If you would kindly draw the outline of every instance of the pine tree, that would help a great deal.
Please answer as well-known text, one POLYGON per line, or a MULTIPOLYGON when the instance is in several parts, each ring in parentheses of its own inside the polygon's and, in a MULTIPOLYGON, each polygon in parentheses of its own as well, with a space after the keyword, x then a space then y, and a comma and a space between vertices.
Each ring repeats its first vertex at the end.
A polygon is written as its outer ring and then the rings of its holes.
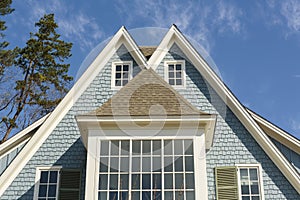
POLYGON ((27 42, 25 48, 18 48, 18 52, 13 65, 22 72, 22 78, 16 81, 16 85, 14 89, 16 93, 11 100, 5 109, 9 111, 7 115, 3 117, 1 123, 5 125, 5 130, 1 143, 6 141, 13 129, 17 127, 17 119, 26 120, 22 118, 25 108, 37 108, 40 114, 50 112, 57 105, 68 90, 68 86, 73 78, 67 75, 70 64, 65 64, 65 60, 71 56, 71 52, 72 44, 59 39, 60 35, 55 30, 59 27, 54 20, 54 14, 49 14, 41 18, 35 25, 39 30, 35 33, 31 33, 30 38, 27 42))

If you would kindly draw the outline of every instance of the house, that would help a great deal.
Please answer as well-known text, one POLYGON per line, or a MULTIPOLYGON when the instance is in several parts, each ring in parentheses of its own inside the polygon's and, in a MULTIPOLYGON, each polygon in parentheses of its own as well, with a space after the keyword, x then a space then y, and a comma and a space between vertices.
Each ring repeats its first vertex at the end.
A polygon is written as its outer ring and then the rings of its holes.
POLYGON ((4 143, 0 147, 0 199, 115 199, 176 199, 242 200, 287 199, 291 200, 300 199, 300 141, 252 111, 244 107, 225 85, 181 32, 174 24, 167 32, 157 47, 139 47, 124 26, 114 35, 53 112, 45 116, 4 143))

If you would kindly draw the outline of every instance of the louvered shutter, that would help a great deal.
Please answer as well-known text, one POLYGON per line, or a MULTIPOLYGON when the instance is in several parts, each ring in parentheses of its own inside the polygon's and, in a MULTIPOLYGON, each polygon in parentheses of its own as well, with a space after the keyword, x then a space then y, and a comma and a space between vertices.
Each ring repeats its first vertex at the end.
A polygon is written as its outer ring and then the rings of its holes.
POLYGON ((237 168, 235 167, 219 167, 215 168, 216 188, 217 196, 217 200, 238 200, 238 187, 237 172, 237 168))
POLYGON ((59 198, 61 200, 73 200, 80 199, 80 190, 81 174, 80 170, 70 169, 63 169, 61 170, 60 179, 59 198))

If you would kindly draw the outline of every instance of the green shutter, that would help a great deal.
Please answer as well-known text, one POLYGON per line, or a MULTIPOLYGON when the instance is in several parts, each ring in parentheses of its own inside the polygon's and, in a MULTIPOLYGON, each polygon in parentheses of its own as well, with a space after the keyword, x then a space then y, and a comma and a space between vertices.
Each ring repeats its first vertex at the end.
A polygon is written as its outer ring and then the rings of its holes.
POLYGON ((217 200, 238 200, 238 187, 237 172, 237 168, 235 167, 219 167, 215 168, 216 188, 217 196, 217 200))
POLYGON ((59 198, 61 200, 75 200, 80 199, 81 171, 76 169, 63 169, 61 170, 60 179, 59 198))

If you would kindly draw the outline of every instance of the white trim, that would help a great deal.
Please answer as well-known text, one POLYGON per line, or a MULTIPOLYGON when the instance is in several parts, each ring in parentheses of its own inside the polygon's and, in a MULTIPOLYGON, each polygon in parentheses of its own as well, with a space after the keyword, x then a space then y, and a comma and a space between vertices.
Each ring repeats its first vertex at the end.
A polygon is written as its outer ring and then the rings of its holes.
POLYGON ((300 176, 298 172, 284 156, 268 137, 237 99, 225 85, 222 81, 208 65, 206 62, 185 38, 176 27, 173 25, 167 33, 156 50, 148 61, 148 65, 155 69, 160 63, 170 48, 171 45, 175 42, 183 52, 187 56, 189 60, 213 88, 221 98, 228 106, 241 122, 269 157, 271 159, 297 191, 300 194, 300 176))
POLYGON ((297 139, 270 122, 266 120, 257 114, 252 111, 248 109, 247 110, 258 124, 264 127, 261 128, 265 131, 266 134, 279 142, 283 144, 287 147, 299 154, 300 154, 300 140, 297 139))
POLYGON ((242 168, 254 168, 258 169, 259 186, 260 194, 260 200, 265 200, 264 193, 264 186, 262 173, 262 169, 261 164, 238 164, 234 165, 236 166, 238 170, 237 173, 238 190, 239 200, 241 200, 241 191, 240 174, 239 169, 242 168))
MULTIPOLYGON (((184 89, 186 86, 186 75, 185 60, 172 60, 168 61, 165 61, 164 64, 164 79, 169 85, 169 72, 168 74, 169 70, 168 65, 172 64, 176 65, 177 64, 181 64, 182 79, 181 82, 182 80, 182 85, 170 85, 173 87, 177 89, 184 89)), ((176 74, 175 77, 173 78, 176 78, 176 74)), ((176 84, 176 81, 175 82, 176 84)))
POLYGON ((60 171, 62 167, 63 166, 37 166, 36 169, 35 183, 34 190, 34 198, 32 199, 36 200, 38 199, 39 185, 41 172, 44 171, 58 171, 57 183, 56 194, 56 199, 58 199, 59 188, 60 184, 60 171))
POLYGON ((57 125, 63 118, 69 110, 94 79, 105 66, 121 44, 124 44, 134 58, 138 65, 142 65, 147 67, 146 59, 141 54, 137 46, 124 27, 121 27, 119 30, 105 47, 99 54, 79 79, 72 88, 47 119, 15 159, 14 159, 9 168, 7 168, 0 178, 0 196, 1 196, 24 167, 29 160, 33 156, 57 125))
MULTIPOLYGON (((118 90, 122 88, 123 86, 124 85, 118 86, 116 86, 115 83, 115 78, 116 70, 115 66, 118 65, 129 65, 128 77, 128 81, 130 81, 133 77, 133 61, 114 61, 116 62, 112 62, 111 69, 111 89, 114 90, 118 90)), ((123 75, 122 73, 121 76, 123 75)))

